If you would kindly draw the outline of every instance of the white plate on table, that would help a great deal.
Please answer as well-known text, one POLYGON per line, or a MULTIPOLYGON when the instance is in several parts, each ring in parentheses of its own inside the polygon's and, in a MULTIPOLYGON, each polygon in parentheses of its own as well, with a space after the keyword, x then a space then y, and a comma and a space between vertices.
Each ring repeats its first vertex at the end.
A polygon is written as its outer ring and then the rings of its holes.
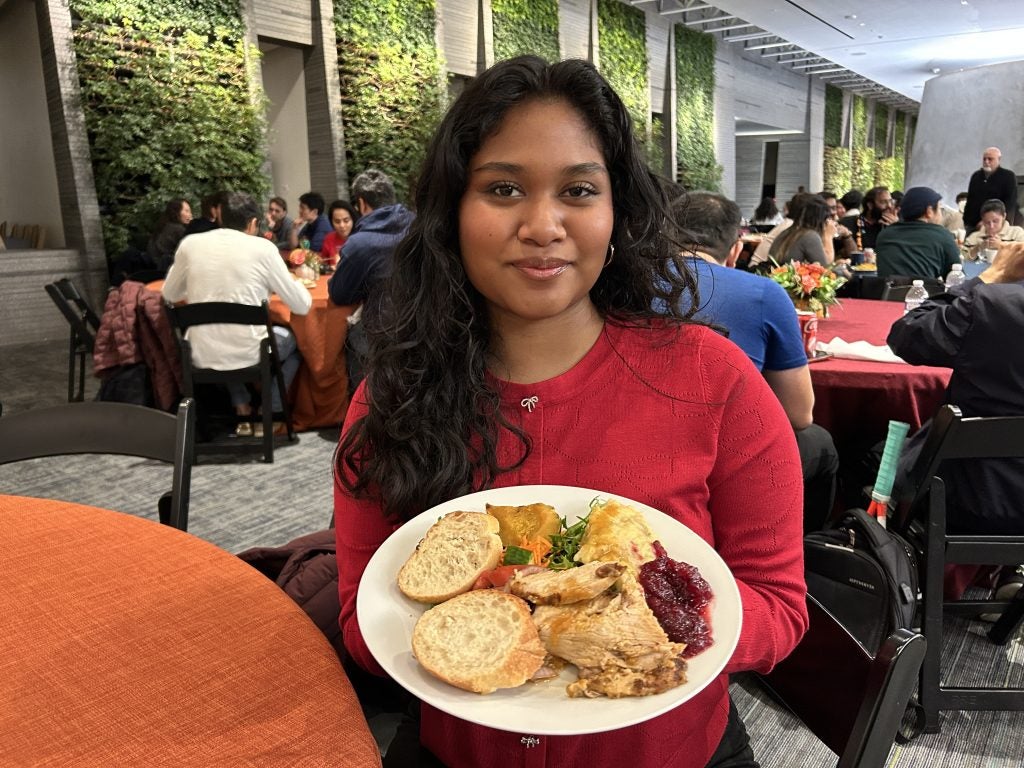
POLYGON ((635 724, 654 718, 694 697, 720 674, 737 646, 743 612, 735 580, 723 560, 704 540, 683 524, 653 508, 621 496, 592 489, 550 485, 532 485, 492 489, 457 498, 421 513, 389 537, 372 557, 362 577, 357 597, 357 614, 362 634, 374 658, 395 681, 422 701, 456 717, 496 729, 539 735, 573 735, 603 732, 635 724), (485 505, 524 505, 537 502, 551 504, 570 524, 587 513, 594 497, 618 500, 640 510, 671 558, 695 565, 712 588, 711 624, 714 642, 710 648, 688 661, 688 682, 658 695, 628 698, 568 698, 564 687, 576 678, 576 668, 568 664, 558 678, 483 695, 460 690, 435 678, 421 668, 411 653, 411 638, 417 619, 429 607, 406 598, 397 587, 397 573, 429 528, 440 516, 453 511, 485 511, 485 505))

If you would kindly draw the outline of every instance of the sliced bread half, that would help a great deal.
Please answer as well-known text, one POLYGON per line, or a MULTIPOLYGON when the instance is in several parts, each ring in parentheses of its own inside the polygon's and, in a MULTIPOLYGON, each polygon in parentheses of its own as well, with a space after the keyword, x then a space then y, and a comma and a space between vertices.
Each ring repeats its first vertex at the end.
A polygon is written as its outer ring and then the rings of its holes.
POLYGON ((516 687, 527 681, 540 669, 545 657, 545 651, 531 616, 529 604, 515 596, 495 589, 481 589, 460 595, 428 610, 418 620, 413 632, 412 645, 414 656, 428 672, 454 686, 481 694, 492 693, 495 689, 516 687))
POLYGON ((404 594, 414 600, 426 603, 439 603, 470 590, 480 575, 498 566, 502 554, 502 542, 498 535, 499 523, 495 518, 485 513, 458 511, 446 515, 432 525, 413 553, 399 571, 398 586, 404 594))

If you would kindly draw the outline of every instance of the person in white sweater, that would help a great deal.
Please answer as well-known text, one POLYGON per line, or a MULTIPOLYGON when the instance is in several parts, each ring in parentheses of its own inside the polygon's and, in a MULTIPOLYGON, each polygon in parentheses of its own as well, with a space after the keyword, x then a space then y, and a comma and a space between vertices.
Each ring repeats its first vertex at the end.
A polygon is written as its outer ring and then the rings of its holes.
MULTIPOLYGON (((290 274, 275 245, 257 234, 263 211, 252 197, 243 193, 228 193, 222 206, 222 228, 184 237, 161 291, 168 302, 228 302, 258 305, 272 293, 277 293, 295 315, 307 315, 312 303, 308 290, 290 274)), ((259 361, 259 345, 268 332, 263 326, 205 325, 189 329, 187 333, 195 364, 200 367, 227 370, 254 365, 259 361)), ((290 383, 298 369, 300 358, 294 335, 285 327, 273 326, 286 386, 290 383)), ((251 395, 244 384, 228 384, 231 400, 239 419, 237 434, 247 436, 253 435, 251 395)), ((283 394, 275 386, 272 395, 273 411, 281 411, 283 394)))

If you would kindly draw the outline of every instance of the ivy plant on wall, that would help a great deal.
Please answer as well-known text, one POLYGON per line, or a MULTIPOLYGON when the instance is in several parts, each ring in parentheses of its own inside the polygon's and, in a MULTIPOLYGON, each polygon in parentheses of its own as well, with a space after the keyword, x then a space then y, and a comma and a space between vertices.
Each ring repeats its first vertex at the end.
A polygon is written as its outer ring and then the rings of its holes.
POLYGON ((598 37, 600 49, 599 61, 601 72, 621 98, 631 116, 638 136, 643 137, 647 135, 650 116, 650 105, 645 14, 641 9, 628 6, 620 0, 598 0, 598 37))
POLYGON ((907 136, 907 115, 903 112, 897 112, 895 121, 894 136, 894 148, 893 155, 895 159, 895 166, 892 171, 890 189, 903 189, 907 146, 906 140, 907 136))
POLYGON ((491 0, 495 61, 501 60, 524 54, 535 54, 550 62, 558 61, 560 57, 558 34, 558 0, 491 0))
POLYGON ((713 136, 714 114, 714 88, 715 78, 714 63, 715 39, 710 35, 698 32, 680 24, 674 24, 677 98, 677 180, 688 189, 704 189, 718 191, 723 168, 715 161, 713 136))
POLYGON ((107 257, 118 257, 129 244, 143 247, 167 200, 185 196, 197 210, 200 196, 226 188, 263 196, 270 185, 262 170, 265 156, 262 101, 253 96, 251 66, 259 53, 247 45, 239 0, 71 0, 74 47, 107 257))
POLYGON ((826 85, 825 96, 824 155, 823 172, 824 188, 835 192, 840 196, 851 188, 851 151, 843 145, 842 126, 843 94, 842 90, 832 85, 826 85))
POLYGON ((444 104, 446 88, 442 78, 442 63, 436 46, 434 0, 393 0, 385 4, 377 0, 335 0, 334 7, 347 168, 350 178, 373 166, 392 176, 399 199, 407 199, 416 177, 430 136, 439 121, 444 104))
POLYGON ((867 146, 867 127, 868 119, 867 110, 868 106, 866 100, 858 95, 854 95, 851 102, 852 116, 851 176, 851 183, 854 188, 865 190, 873 186, 875 153, 873 148, 867 146))

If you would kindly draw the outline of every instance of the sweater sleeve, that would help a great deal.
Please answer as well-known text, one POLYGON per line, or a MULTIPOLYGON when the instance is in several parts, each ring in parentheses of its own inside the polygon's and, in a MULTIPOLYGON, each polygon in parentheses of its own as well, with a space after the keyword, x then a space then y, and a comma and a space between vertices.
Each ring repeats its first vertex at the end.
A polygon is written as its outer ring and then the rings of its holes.
MULTIPOLYGON (((340 609, 339 622, 345 647, 359 666, 374 674, 384 676, 385 672, 371 654, 361 633, 356 614, 356 597, 360 579, 374 553, 396 528, 385 520, 380 505, 371 501, 354 498, 336 478, 334 484, 334 503, 340 609)), ((343 434, 347 433, 358 419, 363 417, 368 410, 363 399, 365 387, 362 383, 354 395, 346 417, 343 434)))
POLYGON ((767 672, 796 646, 807 628, 806 595, 803 561, 802 474, 795 436, 776 397, 744 355, 710 351, 702 352, 702 367, 713 367, 717 374, 708 373, 704 379, 722 385, 722 369, 735 371, 729 387, 718 391, 729 393, 721 411, 718 440, 718 455, 708 481, 710 514, 716 550, 729 566, 737 582, 743 609, 742 629, 739 644, 725 671, 731 673, 746 670, 767 672))

